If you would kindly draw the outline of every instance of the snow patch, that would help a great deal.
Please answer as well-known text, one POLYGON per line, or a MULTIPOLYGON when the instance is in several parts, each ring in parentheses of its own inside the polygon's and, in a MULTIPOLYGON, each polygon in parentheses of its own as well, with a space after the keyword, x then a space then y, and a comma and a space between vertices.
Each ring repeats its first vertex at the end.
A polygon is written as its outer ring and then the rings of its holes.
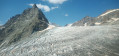
POLYGON ((119 20, 119 18, 113 18, 111 19, 115 21, 119 20))
POLYGON ((102 23, 96 22, 95 25, 100 25, 102 23))
POLYGON ((38 32, 43 32, 43 31, 51 29, 57 26, 51 25, 49 24, 47 28, 41 31, 38 32))
POLYGON ((67 27, 71 27, 72 25, 73 24, 68 24, 67 27))
POLYGON ((48 28, 45 29, 51 29, 55 27, 54 25, 49 25, 48 28))
POLYGON ((85 23, 84 26, 87 26, 87 23, 85 23))
POLYGON ((118 20, 119 20, 119 18, 112 18, 108 21, 106 22, 114 22, 118 20))

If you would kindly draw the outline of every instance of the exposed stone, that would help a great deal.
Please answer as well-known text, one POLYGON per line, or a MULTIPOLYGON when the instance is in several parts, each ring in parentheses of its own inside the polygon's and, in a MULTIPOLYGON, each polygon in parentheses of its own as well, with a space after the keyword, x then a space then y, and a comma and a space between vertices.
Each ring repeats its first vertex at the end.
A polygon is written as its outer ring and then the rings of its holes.
POLYGON ((94 21, 95 17, 91 17, 87 16, 83 18, 83 19, 72 24, 72 26, 93 26, 95 21, 95 19, 94 21))
POLYGON ((31 35, 33 33, 37 31, 39 31, 43 30, 48 27, 49 22, 48 21, 45 16, 42 12, 42 11, 38 9, 36 5, 34 4, 32 8, 29 8, 25 10, 24 11, 22 14, 19 14, 13 17, 9 20, 8 21, 4 26, 6 28, 2 29, 2 31, 0 33, 0 44, 2 44, 7 45, 12 43, 15 42, 19 41, 20 39, 31 35))

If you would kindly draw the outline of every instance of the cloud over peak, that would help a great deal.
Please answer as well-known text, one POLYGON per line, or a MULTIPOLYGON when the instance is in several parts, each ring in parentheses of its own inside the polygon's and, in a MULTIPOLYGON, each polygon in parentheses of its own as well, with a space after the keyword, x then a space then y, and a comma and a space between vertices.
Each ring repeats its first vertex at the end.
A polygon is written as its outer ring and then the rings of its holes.
MULTIPOLYGON (((44 5, 40 3, 41 4, 36 4, 38 8, 42 9, 44 12, 48 12, 55 9, 60 8, 56 5, 58 4, 62 4, 66 1, 69 1, 67 0, 43 0, 41 1, 52 3, 50 4, 55 4, 55 6, 51 7, 49 7, 47 3, 47 5, 44 5)), ((28 5, 33 6, 33 4, 30 4, 28 5)))
MULTIPOLYGON (((38 8, 39 8, 45 11, 46 12, 48 12, 57 8, 58 8, 58 6, 56 7, 52 7, 50 8, 49 6, 40 4, 36 4, 38 8)), ((33 6, 33 4, 28 4, 31 6, 33 6)))
MULTIPOLYGON (((38 4, 36 4, 38 8, 39 8, 45 11, 45 12, 49 12, 50 11, 50 7, 46 5, 38 4)), ((28 4, 31 6, 33 6, 33 4, 28 4)))
POLYGON ((66 1, 68 0, 48 0, 49 3, 57 4, 61 4, 65 2, 66 1))

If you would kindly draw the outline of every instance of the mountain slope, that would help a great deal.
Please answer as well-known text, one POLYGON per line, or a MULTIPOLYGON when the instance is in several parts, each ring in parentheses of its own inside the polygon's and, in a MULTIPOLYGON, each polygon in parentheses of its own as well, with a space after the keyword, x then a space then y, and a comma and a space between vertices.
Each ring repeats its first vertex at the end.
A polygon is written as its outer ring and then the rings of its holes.
POLYGON ((106 12, 97 17, 97 22, 101 23, 101 25, 119 25, 118 23, 119 21, 119 9, 112 9, 114 10, 109 10, 106 12))
POLYGON ((31 34, 37 31, 39 31, 43 30, 48 27, 48 21, 45 16, 42 12, 42 11, 38 9, 36 5, 34 3, 33 7, 25 10, 24 11, 22 14, 19 14, 13 17, 9 20, 8 21, 4 26, 5 28, 1 30, 0 35, 0 43, 1 45, 0 46, 6 45, 17 42, 23 38, 24 40, 24 37, 30 36, 31 34))
POLYGON ((29 37, 32 39, 28 39, 12 45, 6 48, 2 49, 1 48, 0 55, 1 56, 119 56, 119 34, 117 33, 119 33, 118 29, 119 31, 119 26, 89 26, 85 27, 81 26, 83 27, 58 27, 48 30, 44 31, 43 30, 41 35, 41 31, 36 33, 29 37))
POLYGON ((102 25, 119 25, 119 9, 112 9, 114 10, 109 10, 97 17, 91 17, 87 16, 89 17, 84 17, 83 19, 72 24, 72 26, 89 26, 102 25))
POLYGON ((94 21, 95 17, 91 17, 87 16, 83 18, 83 19, 72 24, 72 26, 94 26, 95 20, 94 21))

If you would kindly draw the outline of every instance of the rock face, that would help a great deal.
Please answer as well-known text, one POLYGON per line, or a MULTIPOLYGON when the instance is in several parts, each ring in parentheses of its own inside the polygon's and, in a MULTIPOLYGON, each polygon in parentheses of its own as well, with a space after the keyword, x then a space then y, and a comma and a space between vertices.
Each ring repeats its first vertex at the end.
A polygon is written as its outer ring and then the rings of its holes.
POLYGON ((96 18, 87 16, 83 18, 83 19, 72 24, 72 26, 88 26, 86 25, 90 26, 93 26, 95 21, 94 19, 96 18))
POLYGON ((34 4, 32 8, 29 8, 25 10, 24 11, 22 14, 19 14, 13 17, 9 20, 8 21, 4 26, 5 28, 1 30, 0 35, 0 41, 1 47, 3 45, 7 45, 18 41, 24 38, 25 37, 29 36, 33 33, 37 31, 39 31, 43 30, 48 27, 49 22, 48 21, 45 16, 42 12, 42 11, 38 9, 38 7, 34 4))
POLYGON ((88 26, 101 25, 119 25, 119 9, 112 9, 114 10, 109 10, 97 17, 90 17, 88 16, 83 18, 83 19, 72 24, 72 26, 88 26))

